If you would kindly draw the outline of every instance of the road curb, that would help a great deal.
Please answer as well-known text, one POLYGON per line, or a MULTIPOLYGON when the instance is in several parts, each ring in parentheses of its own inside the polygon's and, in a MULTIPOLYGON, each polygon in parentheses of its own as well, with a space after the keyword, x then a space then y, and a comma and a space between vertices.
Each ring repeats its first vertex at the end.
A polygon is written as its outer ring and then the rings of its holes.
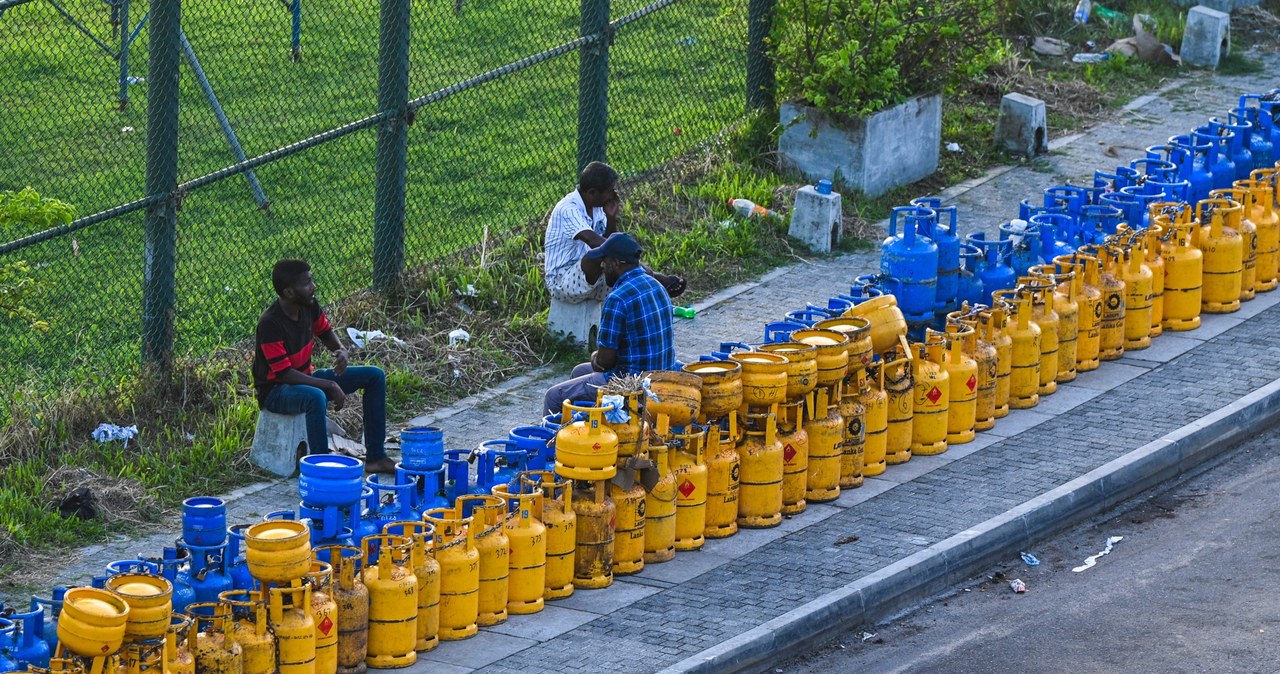
POLYGON ((1081 520, 1103 512, 1163 482, 1183 475, 1280 418, 1280 378, 1236 401, 1073 480, 990 519, 726 641, 662 670, 662 674, 717 674, 759 669, 793 655, 797 647, 816 644, 855 626, 880 622, 959 583, 1000 559, 1004 559, 1081 520))

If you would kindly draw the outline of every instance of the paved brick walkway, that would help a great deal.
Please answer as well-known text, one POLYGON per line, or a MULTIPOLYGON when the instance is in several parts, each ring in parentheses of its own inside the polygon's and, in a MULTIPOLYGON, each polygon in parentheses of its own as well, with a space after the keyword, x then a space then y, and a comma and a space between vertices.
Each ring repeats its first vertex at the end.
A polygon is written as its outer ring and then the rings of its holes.
MULTIPOLYGON (((745 531, 624 579, 603 590, 580 591, 532 616, 517 616, 466 641, 443 644, 406 672, 647 672, 670 666, 1040 495, 1234 401, 1275 379, 1280 367, 1280 347, 1274 339, 1280 293, 1262 294, 1233 315, 1206 316, 1202 328, 1188 333, 1165 333, 1147 350, 1132 353, 1062 386, 1033 409, 1016 411, 972 442, 935 457, 917 457, 827 504, 813 506, 774 529, 745 531), (839 546, 836 541, 852 534, 858 540, 839 546)), ((1206 115, 1224 115, 1240 94, 1270 89, 1274 83, 1262 75, 1188 79, 1130 105, 1113 121, 1063 142, 1041 163, 1000 171, 945 192, 944 199, 959 206, 962 234, 978 230, 994 234, 999 223, 1016 215, 1017 203, 1065 181, 1088 184, 1095 168, 1108 168, 1142 155, 1142 148, 1204 122, 1206 115)), ((677 320, 677 351, 687 361, 727 340, 758 341, 763 323, 847 289, 853 276, 878 270, 878 252, 842 256, 794 265, 705 301, 694 321, 677 320)), ((544 389, 566 373, 540 371, 421 419, 444 427, 447 447, 469 447, 536 419, 544 389)), ((231 504, 230 517, 245 520, 297 504, 292 481, 254 487, 231 504)), ((169 535, 87 548, 62 580, 86 577, 105 562, 157 544, 169 535)))

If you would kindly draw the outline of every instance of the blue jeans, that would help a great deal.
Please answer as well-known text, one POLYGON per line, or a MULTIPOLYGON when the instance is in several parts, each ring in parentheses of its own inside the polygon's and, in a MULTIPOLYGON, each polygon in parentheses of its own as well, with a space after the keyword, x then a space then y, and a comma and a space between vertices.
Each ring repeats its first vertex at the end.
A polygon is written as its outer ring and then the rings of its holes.
MULTIPOLYGON (((367 461, 385 458, 386 414, 386 379, 382 369, 372 366, 348 366, 343 375, 336 375, 332 369, 316 370, 310 375, 315 378, 336 381, 345 394, 362 391, 364 438, 367 461)), ((268 393, 264 407, 269 411, 281 414, 305 414, 308 450, 312 454, 328 452, 326 411, 328 399, 324 391, 313 386, 280 384, 276 386, 268 393)))
POLYGON ((571 372, 569 380, 556 384, 549 389, 544 396, 544 414, 553 414, 562 412, 562 404, 564 400, 576 401, 589 399, 595 400, 598 388, 608 382, 609 377, 606 373, 594 371, 591 362, 578 364, 571 372))

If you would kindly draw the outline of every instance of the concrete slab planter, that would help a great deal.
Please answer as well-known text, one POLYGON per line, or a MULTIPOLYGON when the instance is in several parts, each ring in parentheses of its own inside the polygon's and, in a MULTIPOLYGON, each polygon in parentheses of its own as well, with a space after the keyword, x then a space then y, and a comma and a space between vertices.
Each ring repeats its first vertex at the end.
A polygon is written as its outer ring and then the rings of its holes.
POLYGON ((849 119, 836 117, 800 103, 787 102, 780 105, 780 122, 784 128, 778 146, 784 163, 798 170, 809 180, 829 179, 874 197, 901 185, 912 183, 934 173, 938 167, 941 126, 941 94, 933 94, 914 98, 865 118, 849 119))

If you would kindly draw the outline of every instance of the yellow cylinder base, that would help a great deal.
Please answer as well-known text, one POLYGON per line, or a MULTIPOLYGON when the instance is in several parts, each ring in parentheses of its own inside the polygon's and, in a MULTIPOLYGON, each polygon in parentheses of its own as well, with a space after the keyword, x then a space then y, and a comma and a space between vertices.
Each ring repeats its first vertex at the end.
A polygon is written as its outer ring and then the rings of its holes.
POLYGON ((998 419, 1006 417, 1009 413, 1011 407, 1007 404, 996 407, 994 414, 994 418, 998 419))
POLYGON ((438 633, 438 638, 443 641, 456 641, 466 639, 476 635, 478 631, 478 625, 474 623, 463 628, 449 628, 441 627, 438 633))
POLYGON ((545 600, 553 600, 566 598, 572 596, 575 586, 571 583, 563 586, 552 588, 545 588, 543 596, 545 600))
POLYGON ((556 475, 574 480, 591 481, 599 481, 612 479, 616 474, 617 470, 616 466, 611 465, 606 467, 598 468, 576 467, 571 467, 563 465, 556 465, 556 475))
POLYGON ((1039 402, 1039 394, 1034 394, 1030 396, 1019 398, 1011 398, 1009 405, 1012 409, 1028 409, 1036 406, 1039 402))
POLYGON ((739 528, 738 523, 735 521, 725 525, 717 526, 709 526, 705 528, 703 534, 705 538, 712 539, 720 539, 729 537, 736 534, 739 528))
POLYGON ((1096 358, 1077 362, 1077 372, 1084 372, 1096 370, 1100 365, 1100 359, 1096 358))
POLYGON ((1160 336, 1163 332, 1163 324, 1152 325, 1151 331, 1149 333, 1149 337, 1156 337, 1160 336))
POLYGON ((687 539, 677 538, 674 545, 677 551, 691 551, 701 549, 704 545, 706 540, 704 536, 700 535, 696 537, 687 539))
POLYGON ((369 656, 366 660, 368 667, 376 669, 395 669, 404 668, 415 664, 417 660, 417 655, 415 651, 408 654, 399 656, 369 656))
POLYGON ((508 610, 504 606, 504 609, 498 612, 482 612, 477 615, 477 624, 480 626, 491 626, 503 623, 507 621, 509 616, 508 610))
POLYGON ((896 465, 908 462, 911 458, 912 452, 910 448, 897 452, 886 452, 886 463, 889 465, 896 465))
POLYGON ((948 445, 946 440, 942 440, 934 443, 921 444, 913 443, 911 450, 912 455, 936 455, 941 454, 947 451, 948 445))
POLYGON ((543 610, 545 604, 542 598, 529 601, 516 601, 508 603, 508 612, 517 615, 527 615, 537 613, 543 610))
POLYGON ((806 491, 806 500, 818 503, 823 503, 835 500, 839 497, 841 488, 837 487, 825 489, 811 489, 806 491))
POLYGON ((986 419, 979 419, 975 420, 974 430, 978 431, 989 430, 995 426, 995 421, 996 417, 994 415, 986 419))
POLYGON ((739 517, 737 523, 742 528, 755 529, 772 528, 780 525, 782 521, 782 517, 781 512, 766 516, 753 516, 739 517))
POLYGON ((1151 343, 1150 335, 1148 335, 1136 340, 1130 340, 1126 339, 1124 345, 1124 350, 1142 350, 1150 347, 1151 343))
POLYGON ((972 441, 975 439, 976 435, 974 430, 967 430, 959 433, 948 433, 946 441, 947 445, 964 444, 972 441))
POLYGON ((1050 395, 1056 392, 1057 388, 1057 384, 1056 380, 1039 385, 1037 392, 1040 395, 1050 395))
POLYGON ((1255 285, 1255 290, 1259 292, 1268 292, 1275 289, 1280 283, 1275 277, 1267 281, 1258 281, 1255 285))
POLYGON ((613 574, 590 578, 575 578, 574 583, 575 588, 587 590, 602 589, 609 587, 613 581, 613 574))
POLYGON ((1122 358, 1124 351, 1123 347, 1120 348, 1108 349, 1101 351, 1099 357, 1101 361, 1113 361, 1122 358))
POLYGON ((781 511, 782 515, 795 515, 804 512, 807 508, 807 503, 805 499, 801 499, 794 503, 784 504, 781 511))
POLYGON ((673 545, 673 547, 653 552, 648 552, 644 553, 644 562, 647 564, 654 564, 666 562, 674 559, 676 550, 673 545))
POLYGON ((642 571, 644 567, 645 561, 643 558, 639 560, 615 561, 612 568, 613 573, 617 575, 633 575, 642 571))
POLYGON ((1208 302, 1202 303, 1201 309, 1203 313, 1232 313, 1238 311, 1240 307, 1240 301, 1237 299, 1227 303, 1217 302, 1208 302))
POLYGON ((1197 329, 1201 323, 1201 317, 1197 316, 1189 319, 1166 319, 1161 323, 1164 327, 1173 332, 1182 332, 1197 329))
POLYGON ((418 640, 415 646, 415 652, 425 652, 430 651, 437 647, 440 641, 438 635, 434 635, 428 639, 424 639, 418 640))
POLYGON ((1065 383, 1073 381, 1077 378, 1077 370, 1075 369, 1064 371, 1060 369, 1055 381, 1059 383, 1065 383))
POLYGON ((1242 290, 1240 298, 1241 301, 1249 301, 1255 298, 1255 290, 1242 290))
POLYGON ((864 464, 863 469, 863 477, 871 477, 880 475, 884 473, 887 467, 887 460, 882 460, 872 464, 864 464))
POLYGON ((362 660, 358 665, 350 667, 344 667, 340 665, 337 669, 337 674, 365 674, 367 671, 367 666, 362 660))

